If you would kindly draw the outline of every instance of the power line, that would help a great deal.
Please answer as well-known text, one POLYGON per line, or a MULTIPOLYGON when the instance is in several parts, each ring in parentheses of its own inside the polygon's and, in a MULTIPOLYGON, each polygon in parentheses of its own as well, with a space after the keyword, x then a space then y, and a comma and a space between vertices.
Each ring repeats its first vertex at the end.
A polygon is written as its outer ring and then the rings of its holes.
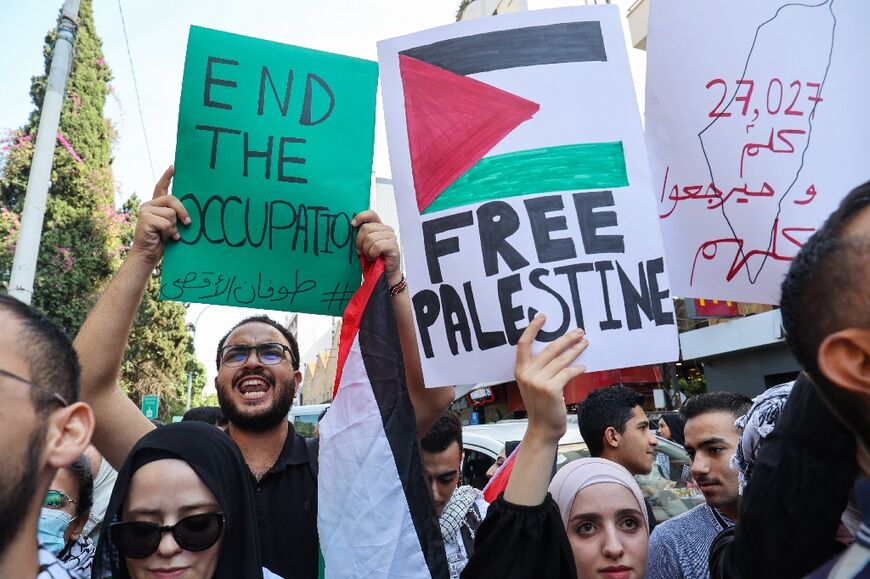
POLYGON ((154 170, 152 158, 144 120, 136 76, 127 33, 121 0, 118 0, 119 14, 120 12, 123 33, 131 71, 139 116, 144 138, 147 156, 152 177, 152 182, 156 182, 156 175, 154 170))

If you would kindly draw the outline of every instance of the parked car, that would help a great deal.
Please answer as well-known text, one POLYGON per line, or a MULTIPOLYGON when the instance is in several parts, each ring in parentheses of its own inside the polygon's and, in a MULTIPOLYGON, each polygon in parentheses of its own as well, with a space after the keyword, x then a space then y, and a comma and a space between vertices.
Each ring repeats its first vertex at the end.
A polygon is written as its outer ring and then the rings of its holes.
MULTIPOLYGON (((464 482, 482 490, 488 480, 485 473, 495 461, 506 441, 521 440, 528 424, 527 419, 512 419, 490 424, 463 426, 464 453, 462 471, 464 482)), ((686 511, 703 502, 703 495, 691 484, 691 480, 671 480, 663 476, 659 468, 655 465, 649 474, 635 476, 643 493, 649 500, 657 521, 662 522, 686 511)), ((576 416, 570 416, 567 432, 559 442, 555 466, 557 470, 572 460, 591 456, 577 426, 576 416)), ((683 473, 687 472, 691 461, 683 448, 658 436, 659 444, 656 450, 665 454, 670 462, 675 478, 682 478, 683 473)))
POLYGON ((297 432, 304 437, 309 438, 313 435, 314 426, 317 424, 317 420, 320 414, 331 405, 328 403, 322 404, 292 406, 287 416, 297 432))

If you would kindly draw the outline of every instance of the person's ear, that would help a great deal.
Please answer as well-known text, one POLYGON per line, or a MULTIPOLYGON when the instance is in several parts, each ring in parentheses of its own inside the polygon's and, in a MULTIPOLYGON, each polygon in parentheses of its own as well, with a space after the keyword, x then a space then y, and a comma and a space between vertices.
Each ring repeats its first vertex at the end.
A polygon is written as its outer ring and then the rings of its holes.
POLYGON ((67 529, 69 533, 68 541, 75 542, 80 536, 89 518, 89 511, 80 514, 68 525, 67 529))
POLYGON ((826 337, 819 347, 817 362, 823 375, 837 387, 846 391, 870 397, 870 330, 855 328, 848 328, 832 334, 826 337))
POLYGON ((606 428, 604 432, 603 439, 605 447, 615 449, 619 447, 619 441, 620 439, 619 434, 615 428, 611 426, 606 428))
POLYGON ((294 399, 298 391, 298 390, 302 383, 303 375, 301 371, 297 370, 293 374, 294 380, 294 399))
POLYGON ((81 456, 90 443, 95 424, 92 410, 88 404, 81 402, 76 402, 51 414, 48 421, 48 430, 46 435, 45 460, 49 467, 56 469, 68 466, 81 456))

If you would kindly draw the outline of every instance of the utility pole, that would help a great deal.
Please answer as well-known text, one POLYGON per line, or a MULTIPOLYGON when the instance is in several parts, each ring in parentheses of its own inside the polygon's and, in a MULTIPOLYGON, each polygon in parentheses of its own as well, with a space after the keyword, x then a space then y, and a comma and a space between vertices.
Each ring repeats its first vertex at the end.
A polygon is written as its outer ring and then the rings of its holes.
POLYGON ((35 148, 30 170, 19 237, 16 248, 9 284, 9 294, 26 303, 31 303, 37 261, 58 127, 76 40, 77 22, 80 0, 66 0, 60 15, 38 130, 35 148))
MULTIPOLYGON (((193 371, 189 369, 188 373, 186 407, 186 411, 190 410, 192 401, 192 385, 193 371)), ((214 304, 208 304, 199 312, 192 325, 192 335, 191 340, 194 345, 194 351, 195 349, 195 339, 197 327, 200 318, 205 311, 214 304)))

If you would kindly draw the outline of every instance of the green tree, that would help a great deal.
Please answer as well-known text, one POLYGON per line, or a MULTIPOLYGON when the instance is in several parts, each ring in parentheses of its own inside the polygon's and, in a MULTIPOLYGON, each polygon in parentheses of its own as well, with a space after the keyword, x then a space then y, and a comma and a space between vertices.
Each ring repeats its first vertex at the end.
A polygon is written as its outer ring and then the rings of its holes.
MULTIPOLYGON (((123 260, 132 240, 138 201, 130 200, 120 212, 115 209, 111 146, 116 133, 103 112, 112 74, 104 59, 101 40, 96 33, 91 0, 80 1, 76 47, 59 126, 34 285, 33 304, 74 336, 123 260)), ((195 389, 202 390, 205 369, 194 358, 190 335, 184 320, 185 310, 183 304, 159 301, 159 271, 150 281, 130 339, 121 376, 122 387, 138 405, 143 393, 161 394, 161 419, 181 412, 185 406, 188 371, 193 373, 195 389)), ((30 94, 35 107, 26 125, 5 138, 0 183, 0 290, 7 290, 44 95, 55 36, 54 29, 45 38, 45 73, 32 79, 30 94)))

